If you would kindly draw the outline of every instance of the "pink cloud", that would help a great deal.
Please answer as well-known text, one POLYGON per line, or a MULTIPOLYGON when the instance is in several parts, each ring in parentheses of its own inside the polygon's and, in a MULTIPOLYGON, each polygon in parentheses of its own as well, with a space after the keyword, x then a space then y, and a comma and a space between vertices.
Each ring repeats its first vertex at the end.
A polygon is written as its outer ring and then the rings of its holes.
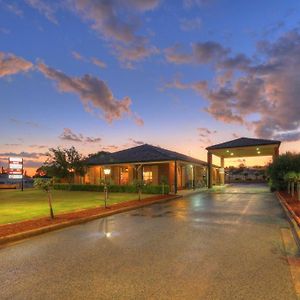
POLYGON ((33 65, 32 63, 20 57, 18 57, 14 55, 13 54, 0 52, 0 77, 2 77, 17 74, 21 72, 28 72, 31 68, 32 70, 33 65))
POLYGON ((116 99, 105 82, 97 78, 87 74, 82 77, 72 77, 62 72, 49 67, 43 63, 38 63, 38 69, 48 78, 55 81, 58 89, 62 92, 71 93, 78 95, 83 105, 87 111, 93 113, 98 111, 102 112, 106 121, 110 123, 120 119, 127 115, 132 117, 133 113, 130 108, 132 101, 129 97, 125 97, 121 100, 116 99))

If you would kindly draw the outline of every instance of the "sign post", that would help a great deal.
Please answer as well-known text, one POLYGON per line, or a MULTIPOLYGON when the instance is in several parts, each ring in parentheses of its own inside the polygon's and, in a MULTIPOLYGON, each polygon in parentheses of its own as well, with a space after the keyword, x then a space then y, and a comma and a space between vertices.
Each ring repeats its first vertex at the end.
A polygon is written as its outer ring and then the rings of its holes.
POLYGON ((23 173, 23 158, 17 157, 10 157, 9 160, 9 164, 8 175, 9 179, 21 179, 21 188, 22 192, 24 190, 23 173))

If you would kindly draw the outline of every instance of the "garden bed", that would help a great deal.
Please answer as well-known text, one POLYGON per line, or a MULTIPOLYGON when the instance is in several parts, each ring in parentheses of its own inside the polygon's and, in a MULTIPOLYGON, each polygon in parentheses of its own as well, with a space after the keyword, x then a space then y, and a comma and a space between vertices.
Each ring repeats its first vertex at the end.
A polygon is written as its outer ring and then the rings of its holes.
POLYGON ((297 199, 297 193, 294 194, 294 197, 291 196, 293 195, 286 193, 288 192, 281 191, 277 193, 279 194, 281 199, 284 203, 283 204, 285 205, 292 215, 299 226, 300 224, 300 201, 298 200, 297 199))

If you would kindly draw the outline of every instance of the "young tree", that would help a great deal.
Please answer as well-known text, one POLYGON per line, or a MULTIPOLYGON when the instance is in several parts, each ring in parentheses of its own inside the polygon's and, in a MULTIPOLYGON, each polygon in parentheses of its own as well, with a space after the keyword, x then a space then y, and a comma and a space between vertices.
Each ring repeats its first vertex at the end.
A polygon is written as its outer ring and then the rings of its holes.
POLYGON ((34 182, 34 186, 35 188, 40 189, 46 192, 48 196, 48 201, 50 212, 50 216, 53 220, 54 218, 54 214, 52 206, 52 195, 51 190, 53 187, 53 179, 36 178, 34 182))
POLYGON ((66 178, 69 184, 74 180, 75 175, 84 176, 85 172, 86 172, 82 155, 78 153, 74 146, 68 149, 54 148, 50 148, 48 155, 47 153, 48 158, 44 164, 43 168, 48 176, 60 178, 66 178))
POLYGON ((138 199, 141 200, 141 196, 143 187, 144 185, 144 181, 139 179, 136 179, 134 182, 134 184, 136 187, 138 194, 138 199))

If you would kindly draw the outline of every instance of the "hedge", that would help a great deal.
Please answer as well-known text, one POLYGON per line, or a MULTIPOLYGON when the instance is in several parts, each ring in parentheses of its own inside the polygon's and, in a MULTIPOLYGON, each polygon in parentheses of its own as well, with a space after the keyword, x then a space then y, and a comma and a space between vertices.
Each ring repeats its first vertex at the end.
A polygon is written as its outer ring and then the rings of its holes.
MULTIPOLYGON (((104 192, 104 185, 100 185, 80 184, 65 184, 57 183, 52 187, 56 190, 80 191, 87 191, 104 192)), ((111 192, 130 193, 137 193, 138 191, 137 187, 134 185, 109 185, 107 189, 111 192)), ((142 189, 142 193, 149 194, 161 194, 163 193, 163 189, 162 185, 144 185, 142 189)), ((168 185, 164 185, 164 194, 169 194, 169 187, 168 185)))
POLYGON ((271 164, 269 166, 267 171, 270 178, 269 184, 272 191, 277 190, 284 190, 287 188, 287 184, 284 179, 286 173, 293 172, 300 173, 300 154, 294 153, 287 153, 281 155, 271 164))

